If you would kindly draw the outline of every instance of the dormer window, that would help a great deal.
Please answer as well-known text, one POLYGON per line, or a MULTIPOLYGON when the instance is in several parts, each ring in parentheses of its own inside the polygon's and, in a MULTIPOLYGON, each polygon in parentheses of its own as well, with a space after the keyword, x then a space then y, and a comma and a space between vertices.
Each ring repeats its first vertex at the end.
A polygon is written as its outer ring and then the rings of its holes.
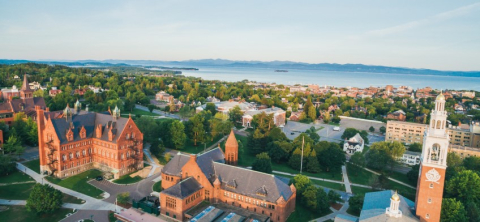
POLYGON ((229 182, 225 185, 229 188, 235 189, 237 186, 236 180, 234 179, 233 179, 229 181, 227 181, 229 182))
POLYGON ((71 129, 70 128, 66 135, 67 142, 68 141, 73 141, 73 133, 71 129))
POLYGON ((84 127, 82 126, 81 130, 80 128, 80 133, 79 134, 81 139, 82 137, 82 139, 86 138, 86 131, 84 127))
POLYGON ((257 189, 256 194, 257 195, 265 197, 267 196, 267 191, 265 187, 265 186, 260 187, 262 188, 257 189))

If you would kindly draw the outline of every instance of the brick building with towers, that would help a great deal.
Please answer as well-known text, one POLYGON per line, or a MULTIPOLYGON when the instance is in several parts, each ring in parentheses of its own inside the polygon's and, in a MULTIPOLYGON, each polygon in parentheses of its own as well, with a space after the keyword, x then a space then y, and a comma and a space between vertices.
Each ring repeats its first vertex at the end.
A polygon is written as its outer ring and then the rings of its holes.
POLYGON ((195 216, 190 214, 190 210, 195 208, 204 201, 208 201, 213 205, 204 209, 205 215, 195 210, 198 215, 209 218, 213 216, 219 221, 226 216, 218 205, 227 205, 233 215, 243 211, 244 221, 269 221, 280 222, 286 221, 289 216, 295 209, 296 190, 294 186, 289 184, 289 180, 275 175, 259 172, 244 168, 233 166, 238 163, 238 144, 232 130, 225 146, 225 153, 218 147, 203 153, 186 155, 180 152, 166 164, 162 170, 162 190, 160 197, 161 214, 179 221, 185 221, 191 219, 195 216))
POLYGON ((37 106, 41 109, 46 109, 45 101, 43 97, 33 97, 34 90, 31 89, 28 81, 26 73, 23 80, 22 86, 19 92, 15 94, 7 94, 6 102, 0 103, 0 121, 4 121, 10 125, 13 123, 14 118, 17 113, 21 112, 25 113, 27 117, 31 117, 34 120, 36 120, 36 114, 35 107, 37 106), (18 99, 12 99, 17 96, 21 97, 18 99))
POLYGON ((60 178, 71 176, 94 168, 102 171, 111 173, 116 178, 143 168, 143 135, 131 118, 124 118, 120 117, 120 111, 118 107, 106 114, 90 112, 81 110, 81 103, 77 100, 73 109, 68 106, 61 112, 47 112, 36 106, 38 133, 40 166, 41 172, 50 174, 60 178))

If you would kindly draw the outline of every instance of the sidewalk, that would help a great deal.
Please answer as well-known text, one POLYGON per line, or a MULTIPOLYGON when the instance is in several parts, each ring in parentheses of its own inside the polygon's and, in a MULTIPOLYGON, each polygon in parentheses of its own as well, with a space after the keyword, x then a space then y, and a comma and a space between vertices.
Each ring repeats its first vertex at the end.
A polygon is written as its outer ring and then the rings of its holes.
POLYGON ((346 191, 348 193, 352 194, 351 186, 347 173, 346 167, 344 164, 342 167, 343 179, 346 191))
MULTIPOLYGON (((330 182, 334 183, 345 184, 344 182, 340 181, 333 180, 320 178, 307 176, 309 179, 323 181, 330 182)), ((284 173, 286 172, 278 171, 272 171, 272 173, 283 174, 281 175, 295 176, 299 174, 284 173)), ((371 188, 373 187, 365 185, 350 183, 351 186, 354 186, 367 188, 371 188)), ((246 167, 250 169, 252 168, 250 167, 246 167)))
MULTIPOLYGON (((68 189, 49 182, 45 179, 43 179, 43 176, 33 171, 26 167, 22 164, 17 162, 17 169, 24 172, 30 176, 39 183, 49 184, 56 189, 62 192, 78 198, 82 199, 86 201, 85 203, 80 205, 75 204, 71 204, 68 206, 77 207, 74 209, 102 210, 108 210, 115 211, 115 205, 104 201, 99 199, 94 198, 84 194, 68 189)), ((117 208, 123 208, 117 206, 117 208)))

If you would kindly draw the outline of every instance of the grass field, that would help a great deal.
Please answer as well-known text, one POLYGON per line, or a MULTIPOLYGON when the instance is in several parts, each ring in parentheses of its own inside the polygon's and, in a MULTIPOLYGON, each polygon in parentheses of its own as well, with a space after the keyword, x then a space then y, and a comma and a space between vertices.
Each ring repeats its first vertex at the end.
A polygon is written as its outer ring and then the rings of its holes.
POLYGON ((205 148, 208 148, 220 140, 223 136, 221 135, 219 135, 211 141, 208 141, 205 146, 205 144, 197 141, 197 146, 194 145, 194 141, 189 139, 187 139, 186 143, 182 150, 179 151, 183 152, 197 154, 204 151, 205 148))
POLYGON ((298 198, 296 200, 295 211, 291 214, 287 220, 287 222, 293 222, 308 221, 327 215, 331 213, 331 210, 329 210, 323 214, 322 214, 317 211, 312 211, 304 207, 300 202, 298 198))
POLYGON ((57 178, 51 177, 44 177, 50 182, 69 189, 76 191, 95 198, 100 199, 102 198, 101 193, 102 195, 103 191, 86 182, 92 179, 103 174, 97 170, 90 170, 85 172, 72 176, 62 180, 57 178))
POLYGON ((361 168, 349 163, 348 162, 346 166, 347 168, 347 174, 351 183, 354 183, 364 185, 368 185, 369 181, 372 177, 374 174, 361 168))
POLYGON ((161 183, 162 181, 161 180, 159 181, 154 184, 152 189, 154 190, 152 191, 160 192, 161 190, 161 183))
POLYGON ((24 165, 28 168, 40 174, 40 164, 39 159, 35 159, 37 160, 33 160, 23 163, 23 165, 24 165))
POLYGON ((390 173, 390 177, 394 179, 398 180, 405 183, 416 187, 417 184, 413 183, 415 182, 410 181, 406 175, 407 174, 399 173, 401 172, 397 172, 393 171, 395 172, 390 173))
POLYGON ((8 210, 0 212, 0 218, 2 218, 2 221, 17 222, 29 221, 42 222, 47 222, 58 221, 64 218, 65 218, 66 214, 73 212, 71 211, 73 210, 69 209, 62 208, 51 214, 43 214, 39 215, 34 212, 30 212, 26 210, 25 206, 8 206, 8 210))
POLYGON ((19 200, 24 200, 28 199, 29 196, 32 189, 35 184, 36 183, 28 183, 24 184, 17 184, 2 186, 0 186, 0 199, 19 200))
MULTIPOLYGON (((310 181, 315 184, 320 186, 332 189, 341 191, 345 191, 345 186, 342 184, 329 182, 325 181, 313 180, 311 179, 310 181)), ((294 176, 285 175, 274 173, 273 174, 278 176, 287 178, 292 179, 294 176)))
POLYGON ((142 180, 143 179, 139 176, 131 177, 130 174, 126 174, 128 175, 125 175, 119 178, 120 179, 113 180, 114 183, 121 184, 130 184, 138 182, 142 180))
POLYGON ((352 192, 353 194, 358 195, 363 195, 368 192, 372 192, 372 189, 368 188, 353 186, 351 186, 352 192))
POLYGON ((1 176, 0 179, 0 183, 9 183, 18 182, 35 181, 31 177, 24 173, 19 171, 15 171, 15 172, 7 176, 1 176))
POLYGON ((152 112, 151 114, 149 111, 146 111, 134 108, 133 112, 125 111, 120 115, 125 116, 129 117, 127 116, 130 114, 132 114, 132 116, 136 116, 137 114, 140 115, 145 116, 143 115, 148 116, 160 116, 157 114, 152 112))

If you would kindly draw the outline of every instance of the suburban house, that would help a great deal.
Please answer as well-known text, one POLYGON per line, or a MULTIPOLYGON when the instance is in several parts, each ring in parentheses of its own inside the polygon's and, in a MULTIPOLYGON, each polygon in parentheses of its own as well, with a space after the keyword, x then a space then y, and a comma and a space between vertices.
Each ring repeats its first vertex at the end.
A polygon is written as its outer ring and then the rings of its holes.
POLYGON ((349 154, 352 154, 356 152, 362 152, 364 148, 364 141, 362 137, 361 137, 359 133, 356 134, 356 135, 350 138, 346 138, 344 142, 344 144, 343 151, 349 154))

